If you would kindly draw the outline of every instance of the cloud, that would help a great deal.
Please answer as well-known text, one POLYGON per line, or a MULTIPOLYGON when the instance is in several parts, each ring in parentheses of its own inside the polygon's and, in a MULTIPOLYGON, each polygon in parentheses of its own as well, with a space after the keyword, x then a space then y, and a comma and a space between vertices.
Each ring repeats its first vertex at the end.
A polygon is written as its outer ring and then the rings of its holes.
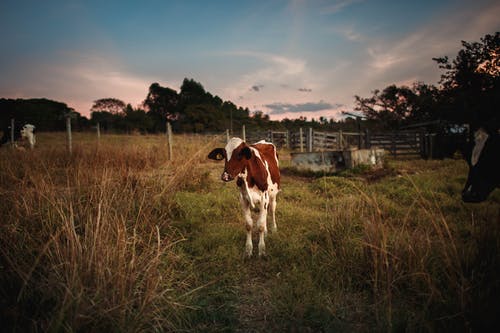
POLYGON ((280 70, 283 74, 288 75, 292 75, 299 74, 303 72, 305 67, 305 61, 301 59, 298 59, 275 54, 261 52, 245 51, 235 51, 226 53, 225 55, 234 56, 248 57, 258 59, 265 63, 269 64, 275 68, 280 70))
POLYGON ((323 8, 322 13, 325 14, 335 14, 343 10, 343 9, 352 5, 359 2, 363 2, 365 0, 345 0, 343 1, 337 1, 333 4, 323 8))
POLYGON ((248 51, 234 51, 232 52, 222 53, 222 56, 239 57, 242 61, 240 66, 245 67, 247 63, 253 63, 257 60, 258 67, 240 76, 229 86, 225 88, 224 94, 230 98, 235 98, 248 92, 262 92, 262 89, 265 85, 267 93, 270 93, 268 87, 284 87, 282 82, 297 82, 301 85, 310 84, 302 78, 306 73, 306 62, 302 59, 267 53, 248 51))
POLYGON ((398 63, 405 61, 409 56, 404 50, 400 49, 396 46, 395 48, 388 51, 386 50, 381 50, 380 48, 376 49, 372 48, 368 48, 367 51, 368 55, 372 58, 371 67, 376 70, 384 71, 389 69, 398 63))
POLYGON ((308 112, 315 112, 336 109, 343 106, 342 104, 334 104, 328 103, 322 100, 316 103, 312 102, 292 104, 290 103, 275 103, 263 105, 270 110, 270 113, 274 115, 279 114, 287 113, 308 112))
POLYGON ((498 20, 496 14, 500 9, 500 4, 493 4, 475 12, 470 7, 465 7, 449 16, 447 20, 435 20, 396 40, 386 39, 377 39, 370 42, 366 50, 370 60, 369 66, 378 73, 390 71, 399 71, 412 69, 416 72, 422 72, 424 68, 428 70, 432 69, 436 72, 437 65, 430 59, 446 55, 454 57, 461 46, 460 40, 477 41, 485 34, 498 29, 498 20))
POLYGON ((25 82, 21 93, 15 93, 18 83, 12 87, 3 88, 0 84, 0 95, 14 96, 21 98, 43 97, 64 102, 81 114, 88 116, 93 102, 100 98, 111 97, 120 99, 127 103, 131 103, 134 107, 141 103, 147 95, 147 89, 154 79, 134 74, 129 71, 118 61, 112 57, 95 54, 86 54, 67 51, 56 54, 57 63, 43 62, 28 62, 29 67, 24 67, 17 72, 20 82, 25 82))
POLYGON ((264 88, 264 85, 260 84, 261 85, 253 85, 250 89, 251 91, 258 92, 263 88, 264 88))
POLYGON ((303 92, 312 92, 312 89, 306 88, 299 88, 298 91, 303 92))
POLYGON ((68 98, 74 102, 76 110, 83 114, 87 114, 93 100, 105 97, 111 96, 122 100, 126 103, 130 103, 134 106, 138 105, 146 97, 148 87, 155 80, 142 76, 138 76, 126 70, 122 64, 107 57, 80 55, 76 56, 74 54, 70 61, 64 65, 53 69, 58 71, 60 76, 66 83, 58 81, 57 85, 65 84, 68 98))
POLYGON ((349 41, 354 42, 361 42, 366 40, 366 37, 364 36, 359 32, 352 26, 338 26, 340 27, 333 28, 332 31, 336 34, 349 41))

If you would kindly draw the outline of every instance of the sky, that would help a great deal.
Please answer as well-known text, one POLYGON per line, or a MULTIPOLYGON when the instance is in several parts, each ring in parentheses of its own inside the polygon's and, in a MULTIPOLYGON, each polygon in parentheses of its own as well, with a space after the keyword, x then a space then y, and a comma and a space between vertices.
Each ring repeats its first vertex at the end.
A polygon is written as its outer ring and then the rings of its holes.
POLYGON ((438 85, 442 72, 432 58, 446 56, 453 59, 462 47, 461 40, 472 42, 500 30, 500 2, 483 0, 424 0, 414 1, 380 0, 337 0, 200 1, 150 0, 136 1, 48 0, 44 1, 0 0, 0 98, 46 98, 63 102, 85 116, 89 116, 93 101, 103 98, 117 98, 136 107, 146 98, 149 86, 155 82, 178 91, 184 78, 191 78, 202 84, 206 91, 253 111, 262 111, 272 119, 295 118, 339 118, 341 111, 353 111, 355 96, 370 97, 375 89, 382 89, 393 84, 410 86, 417 81, 438 85))

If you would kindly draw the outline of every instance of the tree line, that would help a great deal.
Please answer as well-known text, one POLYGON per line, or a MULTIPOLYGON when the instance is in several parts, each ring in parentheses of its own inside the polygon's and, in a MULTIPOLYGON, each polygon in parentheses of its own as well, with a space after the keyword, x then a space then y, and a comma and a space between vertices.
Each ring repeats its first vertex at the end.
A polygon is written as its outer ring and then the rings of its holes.
POLYGON ((498 111, 500 104, 500 32, 490 35, 486 35, 477 42, 462 42, 462 47, 455 59, 451 60, 447 57, 432 58, 443 73, 438 87, 421 82, 415 82, 411 87, 391 85, 381 90, 373 90, 372 96, 366 97, 355 96, 355 110, 361 115, 356 120, 349 118, 337 121, 323 117, 308 119, 304 117, 274 121, 260 111, 252 113, 246 108, 239 107, 230 101, 225 101, 205 90, 202 84, 192 79, 185 78, 179 91, 154 83, 150 85, 147 96, 140 106, 135 107, 115 98, 104 98, 94 101, 89 119, 80 115, 64 103, 43 99, 0 99, 0 123, 4 129, 12 118, 36 124, 38 130, 47 131, 64 130, 64 117, 73 113, 73 125, 76 130, 87 130, 98 123, 103 131, 153 133, 165 131, 166 121, 171 122, 174 131, 195 133, 208 132, 220 132, 230 128, 235 131, 244 125, 250 130, 255 129, 292 130, 301 127, 310 127, 327 130, 357 130, 361 121, 364 128, 387 130, 397 129, 420 122, 443 121, 452 124, 469 124, 473 127, 484 126, 498 129, 499 125, 498 111))
POLYGON ((25 123, 31 123, 36 125, 37 130, 50 131, 61 131, 65 129, 65 117, 72 113, 73 123, 78 130, 88 129, 91 125, 90 120, 82 116, 64 103, 43 98, 29 99, 12 99, 0 98, 0 130, 5 131, 10 125, 11 119, 15 119, 17 129, 25 123))

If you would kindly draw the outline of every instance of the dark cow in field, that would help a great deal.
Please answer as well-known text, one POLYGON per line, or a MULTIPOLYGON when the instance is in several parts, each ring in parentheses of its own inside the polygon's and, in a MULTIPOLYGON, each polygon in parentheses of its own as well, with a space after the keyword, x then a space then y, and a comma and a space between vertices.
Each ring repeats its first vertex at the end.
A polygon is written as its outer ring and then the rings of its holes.
POLYGON ((500 186, 500 143, 498 130, 488 132, 481 128, 474 133, 475 140, 472 148, 467 156, 467 161, 469 165, 469 171, 467 181, 462 192, 462 200, 465 202, 473 202, 475 203, 485 201, 491 192, 496 188, 500 186))
POLYGON ((280 175, 278 158, 275 147, 273 144, 262 141, 249 145, 239 138, 231 138, 225 148, 216 148, 209 153, 208 158, 215 160, 225 160, 225 164, 221 179, 226 182, 236 179, 236 183, 240 192, 240 201, 245 220, 247 233, 246 242, 246 254, 249 258, 253 252, 252 235, 252 231, 254 223, 252 216, 252 211, 256 212, 257 218, 256 223, 259 234, 259 239, 258 250, 259 256, 265 255, 265 243, 264 239, 267 232, 267 214, 271 214, 271 225, 274 233, 277 229, 275 215, 277 194, 280 189, 280 175))
MULTIPOLYGON (((29 147, 33 149, 36 142, 35 131, 35 126, 31 124, 25 124, 20 131, 14 131, 14 142, 21 140, 19 139, 24 139, 28 141, 29 147)), ((0 146, 1 146, 11 141, 11 125, 4 127, 3 130, 3 135, 0 141, 0 146)))

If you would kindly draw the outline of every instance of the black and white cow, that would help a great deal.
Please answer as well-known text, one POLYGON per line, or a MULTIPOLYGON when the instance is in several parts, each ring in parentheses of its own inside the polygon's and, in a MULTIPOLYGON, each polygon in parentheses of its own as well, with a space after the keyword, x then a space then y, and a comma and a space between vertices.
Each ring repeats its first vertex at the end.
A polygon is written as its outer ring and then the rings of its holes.
POLYGON ((462 192, 462 200, 465 202, 471 202, 475 203, 485 201, 491 192, 496 188, 500 186, 500 144, 498 131, 492 131, 488 132, 481 127, 475 133, 474 145, 469 156, 467 156, 467 161, 469 165, 469 171, 467 181, 462 192))
MULTIPOLYGON (((31 124, 25 124, 20 131, 14 131, 14 142, 18 141, 21 139, 25 139, 28 143, 30 148, 33 149, 36 142, 35 131, 35 126, 31 124)), ((11 129, 10 125, 3 128, 3 135, 0 139, 0 146, 1 146, 11 141, 11 129)))

